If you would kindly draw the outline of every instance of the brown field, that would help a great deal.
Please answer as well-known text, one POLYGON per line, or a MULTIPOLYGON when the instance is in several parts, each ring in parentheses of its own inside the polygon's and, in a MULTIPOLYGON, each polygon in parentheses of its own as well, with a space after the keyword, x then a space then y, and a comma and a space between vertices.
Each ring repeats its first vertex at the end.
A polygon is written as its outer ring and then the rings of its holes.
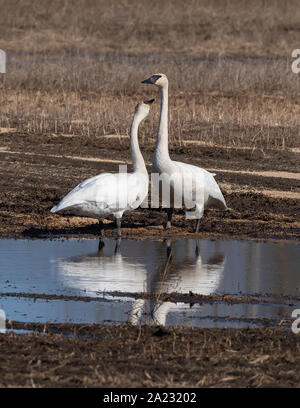
MULTIPOLYGON (((91 219, 49 214, 49 209, 80 181, 104 171, 117 171, 119 163, 130 163, 128 132, 133 111, 137 102, 153 97, 157 99, 148 118, 140 128, 140 144, 150 173, 159 112, 159 95, 156 88, 142 85, 141 81, 157 71, 167 74, 170 84, 169 143, 172 158, 195 164, 215 172, 230 211, 225 213, 209 210, 202 219, 199 237, 213 237, 274 240, 300 240, 300 76, 291 72, 291 52, 300 46, 300 9, 297 1, 179 1, 54 1, 16 1, 0 0, 0 49, 7 51, 7 73, 0 75, 0 236, 5 237, 94 237, 98 235, 97 222, 91 219)), ((153 336, 154 328, 116 327, 90 329, 87 338, 68 339, 55 336, 43 339, 34 335, 0 335, 1 349, 8 351, 0 356, 0 386, 229 386, 299 386, 299 349, 295 335, 282 329, 224 330, 207 330, 171 329, 166 336, 153 336), (131 357, 124 363, 124 353, 131 357)), ((123 218, 123 237, 160 239, 166 237, 193 236, 194 224, 177 211, 172 229, 166 232, 162 226, 166 219, 165 211, 148 209, 134 211, 123 218)), ((104 233, 110 237, 116 234, 114 223, 107 219, 104 233)))
MULTIPOLYGON (((149 96, 158 96, 156 90, 140 84, 141 79, 156 71, 167 73, 170 81, 170 139, 173 145, 181 145, 186 138, 230 147, 243 146, 251 148, 273 148, 283 150, 299 147, 299 77, 291 72, 291 51, 298 46, 300 12, 296 2, 265 1, 188 1, 185 6, 181 1, 151 2, 130 1, 111 4, 107 1, 87 1, 84 8, 82 1, 46 2, 10 2, 2 1, 0 20, 0 48, 7 51, 7 72, 0 80, 0 101, 1 105, 0 124, 2 128, 15 128, 27 134, 60 134, 83 135, 87 138, 110 134, 127 135, 132 110, 137 102, 149 96)), ((147 123, 147 132, 141 131, 142 140, 155 133, 159 103, 147 123)))
POLYGON ((17 334, 0 335, 0 344, 2 352, 0 358, 1 366, 0 387, 11 387, 17 384, 22 387, 193 387, 300 387, 299 360, 299 344, 298 337, 290 331, 282 329, 222 329, 190 329, 172 328, 163 330, 152 327, 109 326, 93 325, 88 326, 76 325, 51 325, 44 328, 33 323, 30 328, 36 330, 35 334, 21 336, 17 334), (50 333, 47 337, 37 333, 44 330, 50 333), (74 334, 76 338, 66 338, 63 334, 70 335, 74 334))

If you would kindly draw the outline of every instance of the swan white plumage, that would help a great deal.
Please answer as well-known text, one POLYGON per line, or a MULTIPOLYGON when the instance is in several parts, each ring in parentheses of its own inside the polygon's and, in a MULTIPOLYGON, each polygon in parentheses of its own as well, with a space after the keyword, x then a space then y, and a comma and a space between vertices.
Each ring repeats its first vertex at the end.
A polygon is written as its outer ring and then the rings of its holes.
POLYGON ((94 177, 84 180, 70 192, 55 206, 51 210, 52 214, 66 209, 71 214, 99 219, 100 228, 103 226, 102 221, 105 217, 112 214, 116 219, 118 231, 118 236, 121 236, 121 219, 125 211, 136 209, 143 201, 148 193, 148 186, 149 182, 148 175, 143 157, 140 150, 138 140, 138 127, 142 120, 146 118, 150 110, 150 105, 153 103, 154 99, 142 102, 136 106, 130 132, 130 140, 131 156, 133 164, 133 173, 103 173, 94 177))
POLYGON ((168 80, 166 75, 162 74, 156 74, 141 82, 155 85, 160 88, 160 97, 161 101, 159 126, 154 156, 153 155, 152 173, 159 173, 161 183, 167 182, 171 179, 174 181, 170 184, 171 198, 170 208, 168 208, 168 221, 166 227, 167 229, 171 227, 171 221, 175 198, 172 202, 172 197, 179 197, 185 202, 185 195, 184 183, 191 186, 191 196, 196 209, 193 216, 187 218, 194 218, 198 219, 196 232, 199 232, 200 220, 203 214, 205 208, 210 207, 217 208, 221 210, 227 210, 226 202, 220 189, 214 178, 215 174, 209 172, 197 166, 171 160, 168 148, 168 80), (178 184, 181 188, 177 188, 178 184))

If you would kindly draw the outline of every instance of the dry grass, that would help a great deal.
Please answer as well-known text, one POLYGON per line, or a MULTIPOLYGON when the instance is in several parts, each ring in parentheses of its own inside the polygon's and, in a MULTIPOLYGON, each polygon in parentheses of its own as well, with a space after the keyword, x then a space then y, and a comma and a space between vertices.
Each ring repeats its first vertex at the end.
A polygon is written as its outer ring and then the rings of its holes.
MULTIPOLYGON (((283 149, 299 147, 299 121, 300 105, 289 99, 260 95, 234 96, 188 93, 184 96, 180 93, 175 93, 171 96, 170 105, 170 140, 173 146, 181 146, 184 140, 197 140, 210 145, 218 145, 230 147, 238 147, 283 149)), ((91 144, 96 137, 108 135, 128 135, 129 127, 134 106, 144 97, 140 95, 129 96, 125 94, 117 95, 88 93, 84 95, 76 92, 49 93, 45 92, 27 91, 19 92, 11 91, 5 94, 0 92, 0 101, 2 108, 0 115, 0 128, 14 128, 18 131, 30 134, 59 134, 84 136, 91 144)), ((153 142, 156 132, 159 110, 159 103, 155 103, 150 116, 140 130, 140 140, 142 146, 153 142)), ((152 89, 154 97, 156 90, 152 89)))
POLYGON ((107 0, 63 0, 56 0, 49 2, 45 0, 0 0, 0 48, 26 50, 84 50, 141 53, 160 52, 164 53, 196 55, 210 53, 226 55, 230 54, 247 55, 277 55, 290 56, 291 50, 299 47, 299 28, 300 10, 297 0, 282 1, 278 0, 229 0, 225 2, 221 0, 189 0, 185 2, 178 0, 161 1, 157 0, 150 1, 126 0, 115 2, 107 0))
MULTIPOLYGON (((264 1, 226 1, 189 1, 184 5, 180 1, 150 2, 125 1, 111 4, 105 0, 97 2, 93 1, 36 2, 0 1, 0 48, 7 50, 7 73, 0 78, 0 128, 12 127, 22 132, 85 135, 87 139, 108 134, 127 135, 133 110, 136 103, 151 96, 158 97, 157 89, 143 85, 139 82, 153 72, 165 72, 170 80, 170 141, 179 147, 185 139, 193 139, 212 144, 273 149, 299 148, 299 103, 300 77, 291 72, 291 50, 299 47, 298 34, 299 9, 296 2, 264 1)), ((146 124, 141 130, 142 144, 155 136, 159 106, 157 102, 146 124)))

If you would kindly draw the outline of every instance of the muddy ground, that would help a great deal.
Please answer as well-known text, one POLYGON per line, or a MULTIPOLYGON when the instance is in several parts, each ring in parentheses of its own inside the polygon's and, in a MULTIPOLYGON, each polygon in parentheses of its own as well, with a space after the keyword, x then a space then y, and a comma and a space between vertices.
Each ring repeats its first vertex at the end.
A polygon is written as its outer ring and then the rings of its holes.
POLYGON ((28 328, 36 333, 23 335, 12 333, 0 336, 0 387, 8 387, 17 385, 23 387, 184 387, 300 387, 300 361, 299 338, 289 330, 281 329, 185 329, 177 328, 161 329, 153 327, 108 326, 94 325, 85 326, 79 325, 43 325, 31 324, 26 327, 12 323, 12 329, 28 328))
MULTIPOLYGON (((96 237, 98 233, 97 220, 70 216, 52 215, 49 211, 62 197, 82 180, 105 171, 118 171, 118 164, 130 163, 128 139, 99 137, 92 140, 78 136, 34 135, 3 132, 0 136, 0 171, 2 175, 0 182, 0 236, 29 237, 34 238, 66 236, 96 237)), ((216 179, 220 185, 230 210, 226 212, 207 210, 201 222, 201 229, 197 237, 213 237, 251 239, 273 239, 296 240, 300 239, 300 190, 299 165, 299 152, 284 150, 269 150, 227 149, 223 147, 184 144, 180 147, 174 148, 171 152, 172 158, 201 166, 217 173, 216 179)), ((183 211, 177 210, 173 220, 173 228, 167 231, 163 227, 166 221, 166 213, 164 209, 139 209, 124 216, 123 223, 123 236, 129 238, 150 238, 161 239, 167 237, 194 236, 195 221, 185 220, 183 211)), ((154 142, 150 141, 142 148, 150 173, 154 142)), ((105 235, 116 236, 115 224, 112 219, 105 222, 105 235)))
MULTIPOLYGON (((0 386, 43 387, 278 387, 300 387, 299 365, 300 359, 298 336, 289 329, 193 329, 122 326, 30 324, 7 321, 7 328, 17 332, 0 335, 0 386), (35 331, 35 334, 17 334, 19 329, 35 331)), ((49 211, 65 194, 82 180, 105 171, 118 171, 118 163, 130 163, 128 139, 99 137, 91 141, 77 136, 37 135, 5 132, 0 135, 0 233, 2 237, 30 238, 75 237, 98 237, 97 220, 69 216, 52 215, 49 211)), ((215 146, 191 145, 187 143, 170 151, 172 158, 194 164, 215 171, 229 208, 229 212, 207 211, 202 220, 198 237, 276 240, 300 240, 300 197, 297 153, 292 151, 270 151, 227 149, 215 146)), ((123 221, 123 234, 125 238, 176 238, 185 236, 194 237, 194 221, 186 221, 182 211, 177 211, 171 230, 166 231, 163 226, 167 218, 164 210, 144 209, 127 214, 123 221)), ((142 148, 150 172, 153 151, 153 140, 142 148)), ((105 229, 106 236, 116 236, 114 220, 106 220, 105 229)))

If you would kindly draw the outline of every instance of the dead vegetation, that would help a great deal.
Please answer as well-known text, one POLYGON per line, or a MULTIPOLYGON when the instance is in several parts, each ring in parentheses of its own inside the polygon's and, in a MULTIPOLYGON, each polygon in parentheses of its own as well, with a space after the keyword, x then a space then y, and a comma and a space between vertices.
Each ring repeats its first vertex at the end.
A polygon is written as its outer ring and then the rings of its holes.
POLYGON ((300 12, 297 0, 291 0, 284 2, 277 0, 230 0, 225 2, 221 0, 189 0, 184 3, 180 0, 159 1, 154 0, 150 2, 135 0, 125 0, 117 2, 89 0, 84 2, 67 0, 42 1, 36 0, 0 0, 0 7, 0 48, 11 50, 43 51, 47 50, 69 50, 76 51, 86 49, 92 51, 129 52, 134 54, 161 53, 196 55, 206 54, 271 56, 275 55, 290 56, 292 50, 299 47, 299 26, 300 12))
MULTIPOLYGON (((142 85, 140 81, 153 72, 165 72, 170 80, 170 141, 180 147, 185 139, 193 139, 214 145, 246 147, 253 149, 298 149, 300 144, 299 131, 299 76, 291 72, 291 53, 294 48, 299 48, 298 35, 299 8, 296 2, 262 1, 190 1, 185 4, 177 0, 165 2, 125 1, 111 4, 107 0, 82 2, 78 1, 30 2, 6 1, 0 2, 0 48, 7 50, 7 74, 0 76, 0 127, 16 129, 27 134, 50 134, 85 135, 87 139, 109 134, 126 135, 134 105, 144 98, 159 96, 156 89, 142 85)), ((157 124, 159 104, 157 103, 147 123, 147 131, 142 129, 142 145, 145 138, 154 137, 157 124)))
MULTIPOLYGON (((16 334, 0 335, 0 386, 45 387, 184 387, 300 387, 299 365, 300 353, 298 337, 289 330, 279 329, 183 329, 179 328, 163 329, 153 327, 109 326, 93 325, 86 326, 70 324, 68 330, 73 331, 74 338, 66 338, 61 335, 44 335, 34 334, 22 336, 16 334)), ((57 331, 63 333, 66 329, 62 326, 57 331)), ((42 325, 35 325, 37 329, 43 330, 42 325)), ((48 331, 51 328, 45 325, 44 330, 48 331)))
MULTIPOLYGON (((215 95, 192 93, 183 95, 179 93, 171 95, 170 102, 170 140, 173 146, 181 147, 185 141, 192 140, 199 141, 205 145, 217 145, 227 147, 245 147, 251 149, 275 149, 280 150, 299 149, 300 143, 298 118, 300 114, 300 105, 290 100, 262 95, 235 96, 215 95)), ((142 99, 146 99, 147 90, 144 95, 136 95, 129 97, 125 94, 117 96, 103 93, 96 96, 90 93, 85 97, 80 93, 72 92, 52 93, 28 91, 1 93, 0 98, 1 107, 0 120, 0 127, 9 132, 11 128, 16 131, 28 134, 40 134, 74 136, 84 136, 89 143, 94 143, 97 137, 115 135, 119 137, 128 135, 131 118, 135 104, 142 99)), ((157 103, 147 121, 140 129, 140 139, 142 147, 150 143, 154 146, 158 117, 159 103, 157 103)), ((159 97, 153 89, 151 96, 159 97)))

